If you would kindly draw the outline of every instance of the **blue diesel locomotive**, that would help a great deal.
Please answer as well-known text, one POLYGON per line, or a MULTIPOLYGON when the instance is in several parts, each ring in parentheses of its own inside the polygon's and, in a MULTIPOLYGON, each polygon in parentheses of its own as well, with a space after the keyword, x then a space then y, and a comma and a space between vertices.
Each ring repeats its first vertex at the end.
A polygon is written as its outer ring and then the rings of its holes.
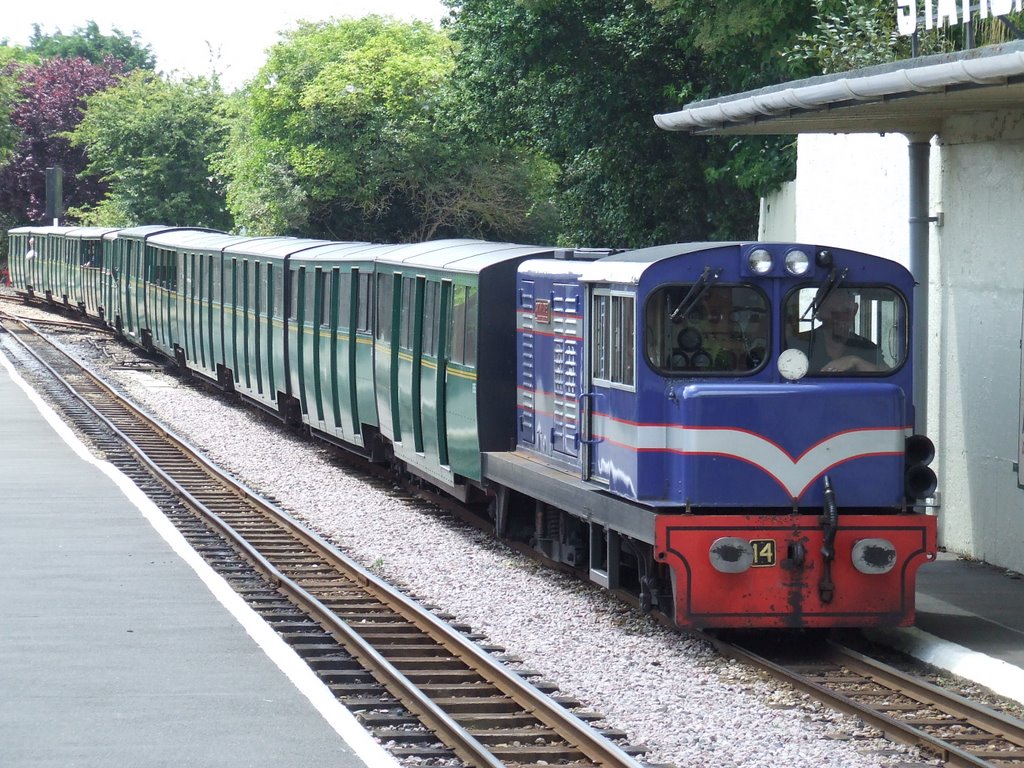
POLYGON ((679 627, 857 627, 907 625, 913 621, 916 570, 936 555, 936 521, 918 506, 935 491, 931 443, 913 430, 913 278, 896 262, 854 251, 795 243, 703 243, 660 246, 628 252, 579 251, 465 240, 393 245, 232 236, 200 230, 156 226, 114 231, 29 226, 10 231, 10 270, 17 290, 100 317, 130 340, 328 440, 429 483, 491 515, 498 536, 527 543, 541 553, 672 617, 679 627))

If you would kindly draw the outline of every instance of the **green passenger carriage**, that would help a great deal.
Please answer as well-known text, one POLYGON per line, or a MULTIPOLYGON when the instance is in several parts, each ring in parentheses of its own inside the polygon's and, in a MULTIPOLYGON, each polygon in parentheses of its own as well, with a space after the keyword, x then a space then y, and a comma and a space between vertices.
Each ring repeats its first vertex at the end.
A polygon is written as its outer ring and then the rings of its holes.
POLYGON ((373 326, 372 281, 374 273, 373 253, 383 247, 360 243, 321 243, 293 251, 286 265, 288 294, 286 332, 280 348, 287 361, 287 395, 291 419, 303 421, 322 437, 368 451, 373 448, 368 436, 377 432, 377 416, 373 385, 373 326))
POLYGON ((68 244, 67 264, 71 277, 71 291, 66 303, 75 305, 83 312, 89 316, 105 319, 107 315, 104 292, 109 276, 109 266, 106 262, 104 252, 105 237, 119 230, 108 227, 81 227, 69 231, 66 236, 68 244))
POLYGON ((42 295, 49 301, 62 300, 68 289, 60 287, 67 282, 62 277, 63 271, 62 262, 68 247, 65 235, 75 228, 52 226, 27 226, 9 230, 9 267, 13 286, 32 295, 42 295))
POLYGON ((162 225, 149 225, 124 229, 105 235, 105 260, 109 263, 112 275, 110 305, 114 309, 108 322, 130 341, 150 350, 154 349, 153 332, 159 313, 158 307, 150 305, 166 295, 164 286, 168 272, 172 270, 166 252, 156 253, 148 241, 153 235, 177 231, 210 231, 196 228, 169 227, 162 225))
POLYGON ((390 247, 376 256, 375 386, 381 434, 390 441, 395 456, 413 474, 425 477, 458 497, 465 498, 470 490, 465 480, 481 481, 480 451, 505 450, 514 438, 514 424, 506 415, 514 411, 515 393, 515 359, 507 350, 514 349, 516 326, 515 282, 517 265, 528 258, 550 255, 548 248, 469 240, 449 240, 390 247))

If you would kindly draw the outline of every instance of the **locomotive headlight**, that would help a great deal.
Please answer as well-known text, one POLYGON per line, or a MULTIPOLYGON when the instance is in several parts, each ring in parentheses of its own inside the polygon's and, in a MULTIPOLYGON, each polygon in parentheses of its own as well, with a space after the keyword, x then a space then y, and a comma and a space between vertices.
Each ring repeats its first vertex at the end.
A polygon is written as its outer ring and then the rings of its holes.
POLYGON ((851 554, 854 567, 860 572, 869 575, 878 575, 888 573, 896 565, 897 557, 896 549, 891 541, 880 538, 870 538, 856 541, 852 548, 851 554))
POLYGON ((810 263, 810 258, 807 253, 801 250, 792 250, 787 253, 785 259, 785 269, 790 275, 797 276, 803 275, 808 271, 810 263))
POLYGON ((715 540, 712 544, 709 551, 709 558, 712 566, 718 571, 724 573, 743 573, 752 566, 754 556, 753 549, 749 541, 736 537, 722 537, 715 540))
POLYGON ((751 272, 758 275, 763 275, 770 271, 772 267, 772 258, 769 251, 762 248, 751 250, 747 257, 748 266, 751 272))

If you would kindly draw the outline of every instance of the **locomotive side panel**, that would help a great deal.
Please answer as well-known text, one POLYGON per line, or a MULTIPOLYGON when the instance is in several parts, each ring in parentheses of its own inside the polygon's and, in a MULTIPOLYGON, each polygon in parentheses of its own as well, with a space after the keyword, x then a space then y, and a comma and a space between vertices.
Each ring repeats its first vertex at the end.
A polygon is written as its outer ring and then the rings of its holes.
POLYGON ((578 475, 582 472, 582 454, 580 450, 580 400, 584 377, 584 289, 578 279, 582 262, 564 261, 529 261, 520 270, 517 286, 517 361, 516 436, 518 449, 562 470, 578 475))

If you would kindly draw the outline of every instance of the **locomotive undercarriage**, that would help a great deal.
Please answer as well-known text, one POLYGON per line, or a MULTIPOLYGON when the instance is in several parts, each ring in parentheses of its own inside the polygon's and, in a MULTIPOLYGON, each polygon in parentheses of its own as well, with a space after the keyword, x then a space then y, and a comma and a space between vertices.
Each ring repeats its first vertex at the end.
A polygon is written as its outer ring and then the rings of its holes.
POLYGON ((670 612, 672 607, 671 575, 665 565, 655 561, 653 545, 628 536, 593 519, 588 519, 503 486, 497 490, 491 513, 497 535, 502 538, 523 543, 547 560, 560 565, 606 589, 631 598, 644 611, 656 610, 670 612))

